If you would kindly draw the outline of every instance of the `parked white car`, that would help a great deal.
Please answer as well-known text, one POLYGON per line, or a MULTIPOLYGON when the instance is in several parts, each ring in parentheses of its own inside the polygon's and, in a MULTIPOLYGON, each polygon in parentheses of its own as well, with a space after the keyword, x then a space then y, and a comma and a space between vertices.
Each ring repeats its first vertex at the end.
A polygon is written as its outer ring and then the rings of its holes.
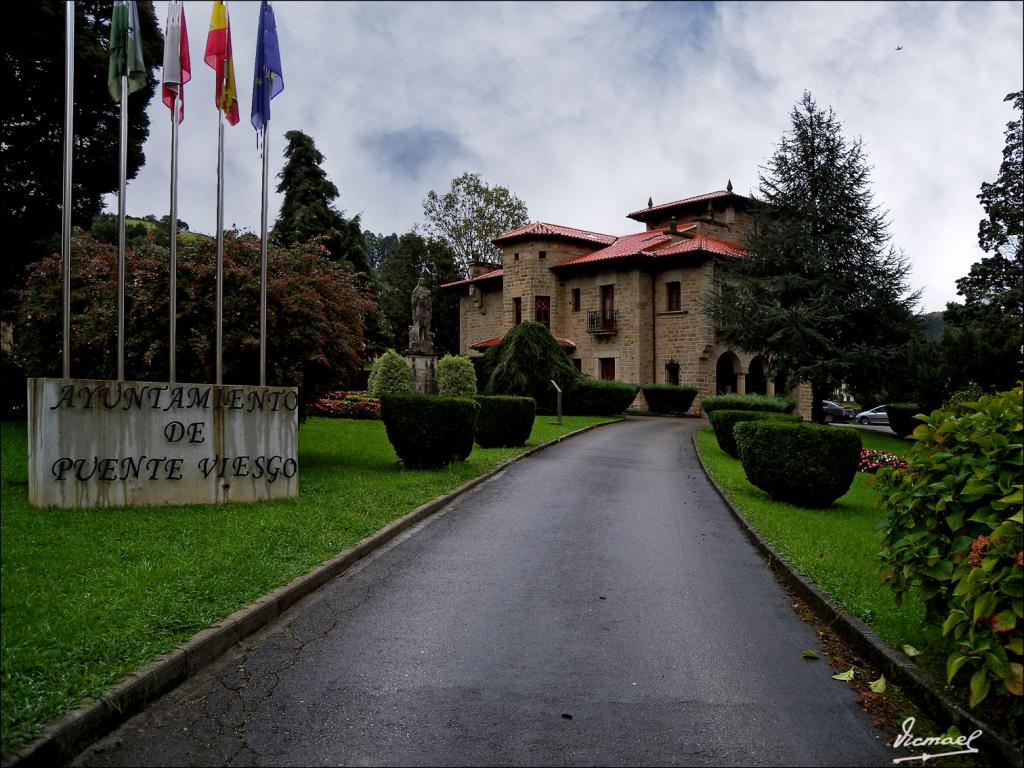
POLYGON ((875 408, 856 414, 855 420, 862 425, 866 425, 870 424, 877 425, 889 425, 889 420, 885 405, 880 405, 875 408))

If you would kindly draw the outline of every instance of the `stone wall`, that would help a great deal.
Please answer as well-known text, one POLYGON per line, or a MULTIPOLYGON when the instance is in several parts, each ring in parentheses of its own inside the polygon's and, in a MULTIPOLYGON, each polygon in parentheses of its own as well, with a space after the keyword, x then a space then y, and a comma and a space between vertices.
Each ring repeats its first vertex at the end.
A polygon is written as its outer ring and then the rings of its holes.
POLYGON ((470 349, 471 345, 480 341, 503 335, 506 329, 503 312, 503 291, 499 288, 501 281, 496 278, 474 287, 474 295, 462 295, 459 300, 460 312, 459 339, 459 349, 461 354, 475 354, 470 349))

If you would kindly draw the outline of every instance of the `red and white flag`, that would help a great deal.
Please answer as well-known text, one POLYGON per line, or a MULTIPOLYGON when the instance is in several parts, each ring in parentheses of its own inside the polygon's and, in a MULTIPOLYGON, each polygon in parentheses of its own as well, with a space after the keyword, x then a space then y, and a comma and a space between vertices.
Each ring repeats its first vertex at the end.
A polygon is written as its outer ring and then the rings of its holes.
POLYGON ((176 94, 180 95, 178 121, 182 122, 184 115, 184 86, 191 78, 187 31, 183 3, 179 0, 171 0, 168 5, 168 17, 166 27, 163 66, 162 91, 162 101, 173 111, 176 94))

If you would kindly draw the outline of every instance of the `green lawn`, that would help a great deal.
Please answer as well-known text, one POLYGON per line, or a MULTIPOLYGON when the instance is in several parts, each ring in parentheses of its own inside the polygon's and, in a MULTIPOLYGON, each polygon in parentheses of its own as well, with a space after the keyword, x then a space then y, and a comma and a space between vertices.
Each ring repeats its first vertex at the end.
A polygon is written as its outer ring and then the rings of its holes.
MULTIPOLYGON (((698 449, 710 473, 732 502, 761 534, 800 572, 816 584, 848 612, 864 620, 888 643, 898 649, 904 644, 911 644, 924 653, 917 662, 942 674, 946 654, 938 629, 923 625, 923 606, 910 600, 901 608, 896 606, 890 588, 880 582, 877 555, 881 549, 881 533, 875 528, 886 516, 876 505, 873 490, 868 486, 872 475, 857 473, 850 490, 831 507, 823 509, 808 509, 774 501, 747 481, 741 463, 720 450, 712 430, 708 428, 696 434, 698 449)), ((903 455, 913 443, 869 430, 859 430, 863 447, 903 455)))
POLYGON ((311 418, 299 429, 300 497, 253 504, 81 510, 33 509, 27 505, 26 431, 23 422, 1 424, 2 466, 0 533, 2 684, 0 751, 7 755, 37 734, 43 724, 107 688, 118 679, 224 617, 352 545, 425 502, 451 490, 533 446, 606 418, 567 417, 556 427, 553 417, 538 416, 526 449, 474 449, 468 460, 438 471, 408 471, 400 465, 386 437, 382 422, 311 418))

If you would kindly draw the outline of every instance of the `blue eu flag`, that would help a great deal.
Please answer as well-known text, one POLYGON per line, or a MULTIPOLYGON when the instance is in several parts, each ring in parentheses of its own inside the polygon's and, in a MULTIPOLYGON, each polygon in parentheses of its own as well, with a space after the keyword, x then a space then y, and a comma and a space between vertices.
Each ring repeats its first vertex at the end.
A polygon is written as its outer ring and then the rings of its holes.
POLYGON ((252 125, 258 132, 270 121, 271 112, 270 101, 284 89, 284 84, 275 17, 272 7, 266 0, 262 0, 261 4, 257 40, 251 118, 252 125))

